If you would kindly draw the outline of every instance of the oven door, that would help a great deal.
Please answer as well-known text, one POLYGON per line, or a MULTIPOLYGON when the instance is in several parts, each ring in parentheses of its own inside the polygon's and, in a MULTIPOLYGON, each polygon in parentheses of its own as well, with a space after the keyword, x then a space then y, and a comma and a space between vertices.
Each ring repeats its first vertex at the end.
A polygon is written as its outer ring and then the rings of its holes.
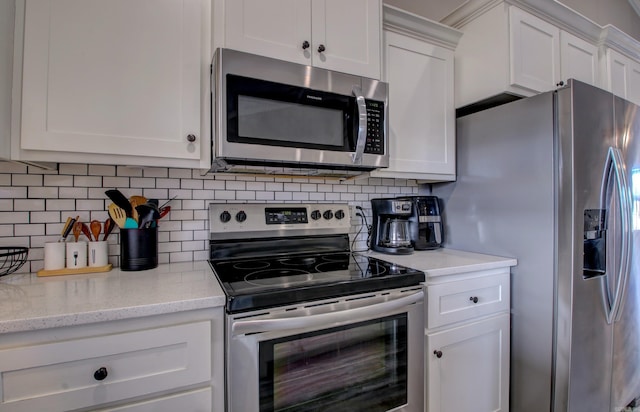
POLYGON ((424 327, 423 290, 401 290, 282 308, 268 313, 242 314, 229 317, 227 341, 228 361, 227 370, 228 412, 306 411, 382 412, 393 411, 414 412, 423 411, 424 395, 424 327))

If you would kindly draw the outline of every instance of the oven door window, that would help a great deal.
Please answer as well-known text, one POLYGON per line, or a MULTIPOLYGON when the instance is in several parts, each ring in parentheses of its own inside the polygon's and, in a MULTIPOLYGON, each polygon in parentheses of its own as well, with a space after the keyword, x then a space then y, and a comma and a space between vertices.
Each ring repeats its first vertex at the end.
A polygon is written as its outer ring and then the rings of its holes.
POLYGON ((259 352, 260 394, 260 412, 297 412, 326 411, 349 412, 355 411, 382 412, 391 410, 407 403, 407 313, 360 323, 260 342, 259 352))
POLYGON ((354 98, 342 95, 228 74, 227 79, 227 140, 231 142, 323 150, 350 152, 354 150, 354 144, 350 136, 354 136, 354 123, 352 114, 355 110, 354 98))

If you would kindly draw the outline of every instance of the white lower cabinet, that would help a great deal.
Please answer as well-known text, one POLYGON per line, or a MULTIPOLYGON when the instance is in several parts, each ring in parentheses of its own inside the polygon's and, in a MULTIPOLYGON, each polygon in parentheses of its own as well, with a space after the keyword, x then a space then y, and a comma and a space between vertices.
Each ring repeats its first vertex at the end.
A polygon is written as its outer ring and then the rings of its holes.
POLYGON ((453 276, 451 281, 445 278, 427 281, 427 322, 425 332, 426 408, 427 412, 507 412, 509 408, 510 328, 510 276, 508 268, 453 276))
POLYGON ((500 315, 426 335, 427 382, 428 386, 426 395, 428 412, 487 412, 508 411, 509 347, 509 313, 500 315))
POLYGON ((52 329, 17 334, 0 343, 0 408, 3 412, 91 410, 144 412, 177 410, 196 412, 210 412, 223 409, 223 374, 224 364, 222 347, 223 329, 221 309, 205 315, 194 312, 171 315, 166 319, 162 316, 149 320, 149 318, 52 329))

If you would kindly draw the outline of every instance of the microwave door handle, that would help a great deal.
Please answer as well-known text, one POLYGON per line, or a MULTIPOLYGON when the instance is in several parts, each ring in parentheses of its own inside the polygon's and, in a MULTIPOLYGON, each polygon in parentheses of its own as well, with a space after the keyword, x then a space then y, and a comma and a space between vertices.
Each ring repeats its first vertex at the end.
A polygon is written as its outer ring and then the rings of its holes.
POLYGON ((357 86, 353 86, 353 93, 356 99, 356 103, 358 111, 358 133, 356 143, 355 151, 352 155, 352 164, 361 164, 362 160, 362 156, 365 148, 367 128, 367 114, 366 103, 361 88, 357 86))
POLYGON ((273 331, 282 331, 301 328, 334 326, 335 324, 347 322, 351 323, 355 322, 359 319, 369 319, 388 315, 393 311, 410 305, 424 299, 424 292, 420 291, 414 294, 372 305, 346 310, 313 315, 276 319, 248 320, 234 322, 232 326, 232 333, 234 336, 273 331))

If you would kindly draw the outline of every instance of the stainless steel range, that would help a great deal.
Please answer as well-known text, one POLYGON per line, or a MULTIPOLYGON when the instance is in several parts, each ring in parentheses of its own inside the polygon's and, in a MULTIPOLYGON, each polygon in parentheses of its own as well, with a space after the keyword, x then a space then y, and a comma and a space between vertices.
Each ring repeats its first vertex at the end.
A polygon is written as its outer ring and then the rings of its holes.
POLYGON ((423 272, 351 253, 349 249, 350 210, 347 204, 211 204, 209 209, 210 229, 210 263, 226 295, 226 356, 227 412, 312 411, 386 412, 391 411, 416 412, 423 410, 424 392, 423 367, 408 367, 423 364, 424 341, 423 272))

